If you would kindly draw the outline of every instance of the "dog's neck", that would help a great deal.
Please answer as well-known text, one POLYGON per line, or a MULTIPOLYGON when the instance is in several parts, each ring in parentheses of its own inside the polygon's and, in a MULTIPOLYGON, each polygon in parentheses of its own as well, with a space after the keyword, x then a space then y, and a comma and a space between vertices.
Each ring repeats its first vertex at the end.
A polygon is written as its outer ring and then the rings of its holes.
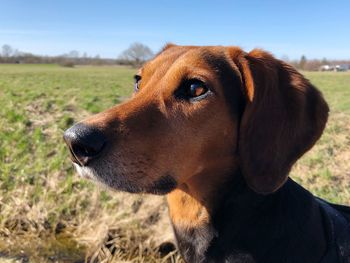
POLYGON ((230 176, 211 176, 199 175, 193 177, 184 184, 179 185, 177 189, 171 192, 167 197, 169 208, 169 212, 180 252, 187 262, 205 262, 205 254, 213 239, 217 236, 217 232, 213 225, 212 220, 215 211, 222 199, 221 194, 218 195, 217 191, 229 180, 230 176))
POLYGON ((248 188, 239 172, 237 172, 230 181, 222 181, 214 180, 213 187, 217 191, 202 191, 196 187, 197 182, 185 185, 168 195, 169 209, 180 251, 187 262, 225 262, 225 260, 236 262, 319 262, 326 251, 326 235, 324 231, 321 212, 313 196, 307 191, 290 179, 286 183, 283 187, 273 194, 267 195, 259 195, 248 188))

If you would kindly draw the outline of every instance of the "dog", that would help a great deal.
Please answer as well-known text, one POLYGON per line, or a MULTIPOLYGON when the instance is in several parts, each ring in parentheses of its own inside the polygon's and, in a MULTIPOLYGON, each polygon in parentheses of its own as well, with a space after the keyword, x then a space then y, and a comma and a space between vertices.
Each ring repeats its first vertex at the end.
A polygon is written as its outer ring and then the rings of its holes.
POLYGON ((329 109, 321 93, 305 78, 291 66, 273 57, 270 53, 257 49, 247 53, 238 47, 208 46, 210 47, 167 45, 150 61, 145 64, 135 76, 135 92, 130 100, 90 117, 68 129, 63 136, 69 148, 74 166, 80 175, 94 179, 114 189, 135 193, 149 193, 167 196, 170 216, 179 250, 186 262, 246 262, 279 263, 350 262, 350 208, 343 206, 330 204, 316 197, 288 177, 291 167, 320 137, 326 125, 329 109))

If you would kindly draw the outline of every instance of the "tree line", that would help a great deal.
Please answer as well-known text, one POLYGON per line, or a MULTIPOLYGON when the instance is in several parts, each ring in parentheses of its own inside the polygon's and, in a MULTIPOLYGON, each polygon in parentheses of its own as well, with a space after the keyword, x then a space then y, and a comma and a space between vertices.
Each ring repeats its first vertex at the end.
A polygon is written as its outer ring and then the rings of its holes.
POLYGON ((16 49, 7 44, 3 45, 0 54, 0 63, 34 64, 59 64, 63 66, 69 67, 73 67, 75 65, 125 65, 138 66, 142 64, 146 61, 152 58, 154 53, 149 47, 141 43, 136 42, 132 44, 125 50, 115 59, 107 58, 102 58, 98 55, 94 56, 90 56, 86 53, 80 54, 77 50, 73 50, 65 54, 60 55, 56 56, 46 56, 34 54, 27 52, 23 52, 16 49))
MULTIPOLYGON (((16 49, 7 44, 3 45, 0 54, 0 63, 30 63, 39 64, 43 63, 54 64, 59 64, 68 67, 72 67, 75 65, 124 65, 139 66, 154 56, 154 52, 147 46, 138 42, 133 43, 116 58, 115 59, 107 58, 102 58, 98 55, 94 56, 90 56, 86 53, 82 53, 82 54, 75 50, 73 50, 65 54, 54 56, 48 56, 38 55, 26 52, 23 52, 16 49)), ((321 59, 307 59, 305 55, 302 55, 300 59, 291 60, 285 56, 280 58, 300 70, 313 71, 321 70, 319 69, 325 65, 347 65, 349 68, 350 60, 329 60, 325 58, 321 59)))
POLYGON ((302 55, 300 59, 291 60, 287 57, 285 56, 281 59, 290 64, 299 70, 312 71, 316 71, 321 70, 321 67, 327 65, 334 66, 339 65, 343 65, 349 69, 350 64, 350 60, 348 59, 341 59, 343 60, 337 59, 339 60, 323 58, 324 59, 309 59, 304 55, 302 55))

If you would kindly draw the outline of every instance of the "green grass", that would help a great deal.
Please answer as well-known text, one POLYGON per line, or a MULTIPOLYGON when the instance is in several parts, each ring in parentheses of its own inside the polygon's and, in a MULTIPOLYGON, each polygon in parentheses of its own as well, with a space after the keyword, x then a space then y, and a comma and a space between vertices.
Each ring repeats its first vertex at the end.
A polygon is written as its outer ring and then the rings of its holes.
MULTIPOLYGON (((63 131, 77 121, 89 115, 107 108, 127 98, 132 93, 134 69, 123 67, 85 67, 65 68, 54 65, 0 65, 0 253, 10 256, 21 256, 27 258, 32 262, 70 262, 82 260, 86 257, 103 259, 107 262, 125 260, 132 262, 181 262, 176 254, 163 258, 159 256, 156 243, 165 240, 171 240, 172 234, 167 219, 167 212, 164 200, 160 197, 132 195, 105 191, 86 181, 78 178, 74 173, 62 140, 63 131), (149 224, 151 218, 159 218, 157 224, 149 224)), ((299 161, 292 171, 292 176, 317 195, 335 202, 350 204, 350 73, 304 73, 318 87, 322 90, 331 108, 329 123, 323 136, 316 146, 299 161)))
MULTIPOLYGON (((151 230, 141 231, 143 221, 128 216, 133 213, 128 207, 140 197, 128 195, 126 204, 121 204, 125 198, 119 194, 113 195, 84 180, 79 179, 74 173, 62 137, 64 130, 82 118, 112 106, 130 96, 133 88, 133 76, 135 69, 124 67, 85 67, 65 68, 54 65, 0 65, 0 223, 0 251, 10 256, 29 257, 32 262, 58 261, 69 262, 85 259, 88 250, 88 255, 106 259, 114 256, 106 254, 105 243, 110 235, 120 248, 116 250, 119 260, 140 252, 138 245, 141 241, 129 244, 130 239, 144 239, 151 230), (109 233, 117 226, 122 230, 118 230, 119 239, 109 233), (133 247, 133 253, 120 253, 133 247)), ((158 256, 155 245, 149 247, 143 256, 133 255, 134 259, 150 258, 158 256)))
POLYGON ((322 137, 315 146, 300 159, 291 172, 291 176, 315 194, 332 202, 342 203, 350 205, 350 72, 303 72, 306 77, 310 79, 313 84, 321 90, 330 107, 330 113, 327 125, 322 137))

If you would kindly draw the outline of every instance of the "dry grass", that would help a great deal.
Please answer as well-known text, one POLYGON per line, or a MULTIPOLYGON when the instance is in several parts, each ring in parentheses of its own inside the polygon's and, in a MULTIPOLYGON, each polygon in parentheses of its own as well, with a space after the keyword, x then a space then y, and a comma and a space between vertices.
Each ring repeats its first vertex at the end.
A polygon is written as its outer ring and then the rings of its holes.
POLYGON ((317 72, 305 73, 315 85, 323 91, 324 95, 330 106, 330 114, 326 129, 323 135, 317 144, 295 165, 291 175, 303 185, 316 195, 324 198, 332 202, 346 204, 350 205, 350 73, 339 73, 329 72, 325 73, 317 72))
MULTIPOLYGON (((6 262, 103 262, 181 262, 176 251, 165 253, 172 250, 172 246, 168 242, 173 242, 172 233, 164 198, 156 196, 136 195, 121 193, 112 193, 79 178, 74 174, 61 138, 64 129, 83 117, 113 105, 129 95, 132 89, 132 77, 134 69, 119 67, 83 67, 67 68, 51 65, 0 65, 0 253, 13 259, 2 259, 6 262)), ((326 132, 318 144, 297 163, 291 175, 313 192, 320 196, 332 201, 350 204, 349 166, 350 160, 350 73, 307 73, 307 75, 324 93, 331 106, 332 110, 326 132)))

